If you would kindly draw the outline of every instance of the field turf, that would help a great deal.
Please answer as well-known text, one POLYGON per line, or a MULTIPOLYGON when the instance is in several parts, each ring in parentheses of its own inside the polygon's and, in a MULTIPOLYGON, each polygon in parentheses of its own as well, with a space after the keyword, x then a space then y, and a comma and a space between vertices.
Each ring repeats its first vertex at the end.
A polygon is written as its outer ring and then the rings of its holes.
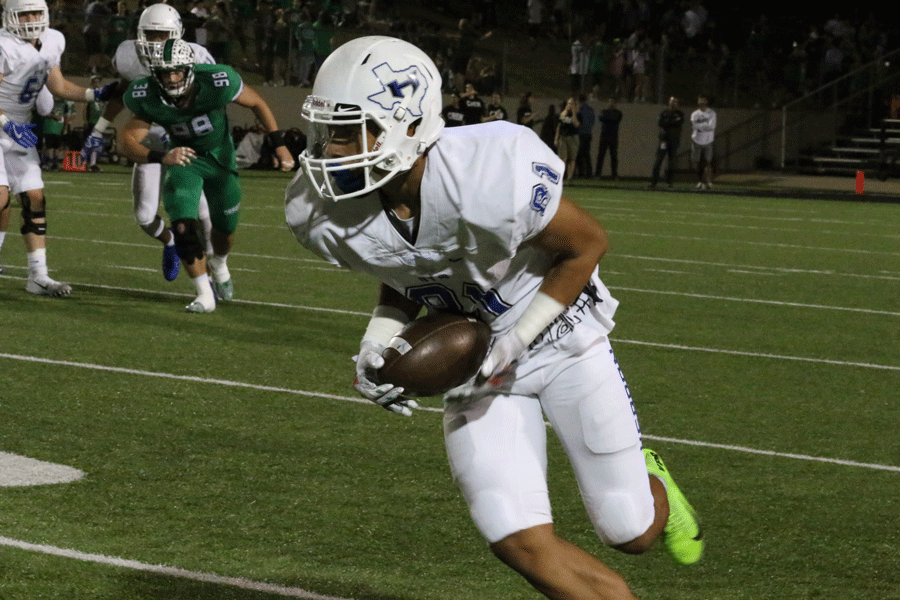
MULTIPOLYGON (((253 172, 243 175, 242 222, 231 259, 236 300, 204 316, 182 312, 195 293, 184 273, 170 284, 160 274, 161 247, 133 224, 128 170, 112 167, 100 174, 47 173, 50 275, 75 287, 69 299, 37 298, 24 291, 25 259, 15 223, 0 253, 6 272, 0 279, 0 451, 78 468, 87 474, 75 483, 0 488, 0 598, 7 600, 82 600, 333 598, 361 600, 515 600, 539 597, 528 584, 494 559, 473 527, 446 465, 437 398, 407 419, 360 400, 351 388, 353 356, 375 300, 375 282, 333 268, 299 247, 285 227, 282 205, 287 175, 253 172)), ((660 547, 639 558, 606 549, 593 535, 563 452, 550 435, 551 492, 558 531, 620 572, 642 600, 868 600, 900 597, 900 204, 603 189, 576 184, 567 194, 602 221, 612 242, 600 274, 621 303, 612 340, 637 406, 647 445, 659 451, 702 518, 707 540, 706 557, 694 567, 677 567, 660 547)))

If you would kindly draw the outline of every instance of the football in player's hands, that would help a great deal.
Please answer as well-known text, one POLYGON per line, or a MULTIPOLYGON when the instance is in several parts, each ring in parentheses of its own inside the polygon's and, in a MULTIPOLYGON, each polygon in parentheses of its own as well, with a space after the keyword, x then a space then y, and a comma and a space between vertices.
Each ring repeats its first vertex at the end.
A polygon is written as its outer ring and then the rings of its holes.
POLYGON ((404 388, 404 395, 422 397, 441 394, 469 380, 477 373, 487 354, 491 338, 490 326, 479 320, 471 317, 446 313, 434 313, 413 321, 406 326, 392 338, 382 354, 385 363, 377 372, 379 382, 393 384, 404 388))

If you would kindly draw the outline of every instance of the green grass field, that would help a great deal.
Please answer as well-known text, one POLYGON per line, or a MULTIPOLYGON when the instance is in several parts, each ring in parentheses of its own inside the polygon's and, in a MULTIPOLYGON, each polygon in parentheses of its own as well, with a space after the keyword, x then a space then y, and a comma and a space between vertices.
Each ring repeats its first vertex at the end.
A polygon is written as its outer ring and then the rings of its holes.
MULTIPOLYGON (((159 272, 160 247, 133 224, 129 173, 123 167, 98 174, 47 174, 50 275, 73 284, 74 294, 61 300, 32 297, 24 292, 25 258, 15 224, 0 253, 6 272, 0 279, 0 451, 81 469, 86 477, 66 484, 0 488, 0 597, 4 600, 83 600, 334 598, 361 600, 508 600, 538 598, 531 587, 492 557, 471 523, 446 466, 437 398, 408 420, 359 400, 350 386, 353 355, 375 299, 375 282, 330 267, 302 249, 285 228, 282 207, 286 175, 250 172, 243 179, 242 223, 230 262, 238 300, 204 316, 182 312, 195 293, 186 276, 166 283, 159 272)), ((694 567, 679 567, 659 548, 641 557, 622 556, 595 539, 560 447, 551 435, 550 466, 555 519, 560 532, 621 572, 642 600, 863 600, 900 599, 900 205, 614 190, 576 186, 568 194, 600 219, 612 240, 600 274, 621 303, 612 340, 637 405, 647 445, 660 452, 703 519, 707 540, 706 557, 694 567)))

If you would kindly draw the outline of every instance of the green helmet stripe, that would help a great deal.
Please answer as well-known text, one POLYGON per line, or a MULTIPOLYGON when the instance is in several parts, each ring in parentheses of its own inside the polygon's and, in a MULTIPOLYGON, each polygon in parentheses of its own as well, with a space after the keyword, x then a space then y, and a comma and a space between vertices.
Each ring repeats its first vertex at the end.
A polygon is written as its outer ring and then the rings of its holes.
POLYGON ((164 47, 163 58, 166 63, 171 63, 172 59, 173 49, 175 44, 176 38, 171 38, 166 41, 164 47))

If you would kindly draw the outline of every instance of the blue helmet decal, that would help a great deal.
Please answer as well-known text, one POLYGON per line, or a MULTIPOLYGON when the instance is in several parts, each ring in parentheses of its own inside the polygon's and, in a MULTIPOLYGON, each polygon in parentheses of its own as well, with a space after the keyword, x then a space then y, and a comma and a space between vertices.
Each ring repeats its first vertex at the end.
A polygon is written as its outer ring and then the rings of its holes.
POLYGON ((413 96, 406 104, 407 109, 412 116, 420 118, 423 114, 422 102, 425 97, 425 92, 428 88, 428 83, 422 75, 418 66, 412 65, 398 71, 394 69, 385 62, 373 68, 372 71, 382 86, 382 90, 368 96, 369 100, 376 103, 386 110, 390 110, 408 97, 413 96))

